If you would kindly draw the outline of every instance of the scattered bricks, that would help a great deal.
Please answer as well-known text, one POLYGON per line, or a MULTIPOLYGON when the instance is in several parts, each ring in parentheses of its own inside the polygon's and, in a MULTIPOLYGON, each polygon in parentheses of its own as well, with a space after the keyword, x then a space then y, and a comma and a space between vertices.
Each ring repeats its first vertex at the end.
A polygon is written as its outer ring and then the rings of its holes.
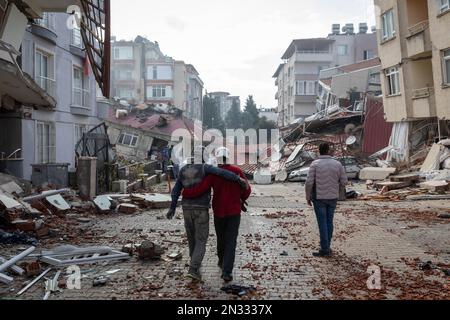
POLYGON ((32 263, 27 263, 24 267, 26 274, 29 277, 34 277, 40 274, 41 272, 41 266, 39 262, 30 262, 32 263))
POLYGON ((12 222, 11 225, 14 229, 25 232, 30 232, 35 231, 35 222, 32 220, 16 220, 12 222))
POLYGON ((49 234, 50 229, 46 226, 43 226, 43 227, 35 231, 37 237, 40 238, 48 236, 49 234))
POLYGON ((147 260, 160 259, 162 254, 163 254, 163 250, 161 247, 150 241, 144 241, 138 248, 137 250, 139 259, 142 260, 147 260))
POLYGON ((130 204, 121 204, 120 206, 119 204, 118 210, 120 213, 127 214, 133 214, 137 212, 138 208, 136 205, 130 204))
POLYGON ((43 202, 38 200, 36 200, 31 203, 31 207, 43 213, 49 214, 51 213, 49 209, 45 206, 43 202))

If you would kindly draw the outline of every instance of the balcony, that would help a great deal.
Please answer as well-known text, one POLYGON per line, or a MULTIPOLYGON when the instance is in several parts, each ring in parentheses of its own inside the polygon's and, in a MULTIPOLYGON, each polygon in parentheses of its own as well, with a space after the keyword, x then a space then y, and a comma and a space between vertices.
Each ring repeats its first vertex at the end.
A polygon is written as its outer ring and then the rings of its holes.
POLYGON ((418 57, 422 55, 426 55, 427 53, 431 52, 432 48, 430 34, 429 23, 428 19, 413 26, 408 29, 408 36, 406 37, 407 51, 408 57, 411 58, 418 57))
POLYGON ((412 90, 412 110, 414 118, 421 118, 436 117, 436 109, 434 89, 433 87, 427 87, 425 88, 416 89, 412 90))
POLYGON ((72 30, 70 50, 72 54, 79 56, 79 57, 84 59, 85 57, 85 53, 80 29, 74 29, 72 30))
POLYGON ((56 98, 56 81, 53 79, 42 76, 36 76, 35 80, 38 85, 49 95, 54 98, 56 98))
POLYGON ((45 12, 42 19, 35 19, 31 25, 31 32, 34 34, 46 39, 56 45, 57 37, 55 25, 55 16, 45 12))
POLYGON ((297 51, 296 56, 296 61, 311 62, 329 62, 333 61, 333 54, 329 51, 308 50, 305 50, 301 51, 297 51))

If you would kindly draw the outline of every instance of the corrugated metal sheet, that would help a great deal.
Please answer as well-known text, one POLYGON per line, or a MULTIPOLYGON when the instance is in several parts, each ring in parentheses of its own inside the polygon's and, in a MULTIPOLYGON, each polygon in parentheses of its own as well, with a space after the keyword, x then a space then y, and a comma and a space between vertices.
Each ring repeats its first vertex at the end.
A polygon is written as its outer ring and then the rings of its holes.
POLYGON ((366 108, 365 106, 366 113, 364 125, 363 152, 367 154, 372 154, 388 146, 392 130, 392 123, 385 122, 384 113, 384 109, 382 99, 369 96, 366 101, 366 108))

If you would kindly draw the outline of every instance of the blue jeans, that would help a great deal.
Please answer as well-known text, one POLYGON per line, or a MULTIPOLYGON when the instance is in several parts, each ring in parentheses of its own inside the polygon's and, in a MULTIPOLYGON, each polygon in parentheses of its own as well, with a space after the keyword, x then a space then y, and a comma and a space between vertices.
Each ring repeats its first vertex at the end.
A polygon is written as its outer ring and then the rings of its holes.
POLYGON ((313 203, 316 216, 319 228, 320 236, 320 241, 321 251, 326 253, 330 252, 334 226, 333 225, 334 215, 337 205, 337 200, 314 200, 313 203))

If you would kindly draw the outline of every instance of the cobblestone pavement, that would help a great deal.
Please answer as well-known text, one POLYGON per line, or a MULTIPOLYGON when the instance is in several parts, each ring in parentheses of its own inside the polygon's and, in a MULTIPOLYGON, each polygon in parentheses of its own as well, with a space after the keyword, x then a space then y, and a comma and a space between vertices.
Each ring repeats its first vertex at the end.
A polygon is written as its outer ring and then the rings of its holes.
MULTIPOLYGON (((278 184, 267 186, 254 186, 254 191, 249 203, 249 212, 243 215, 238 246, 235 273, 235 284, 256 286, 257 292, 250 299, 450 299, 450 277, 445 275, 443 270, 450 270, 450 221, 438 217, 438 213, 449 212, 448 202, 440 201, 416 202, 389 202, 347 201, 339 205, 335 220, 336 227, 332 258, 313 258, 311 254, 318 246, 319 238, 314 213, 304 200, 304 187, 299 184, 278 184), (367 286, 368 268, 371 264, 381 268, 381 290, 369 290, 367 286), (420 264, 431 260, 436 269, 422 270, 420 264)), ((177 219, 171 221, 165 220, 165 210, 153 210, 141 214, 96 216, 91 223, 81 225, 81 245, 108 245, 119 249, 127 243, 139 243, 146 239, 161 243, 168 253, 181 250, 184 258, 179 261, 165 261, 141 262, 134 257, 127 262, 105 263, 82 267, 82 290, 65 290, 61 293, 52 294, 50 299, 237 299, 220 291, 222 284, 215 254, 215 238, 213 226, 202 271, 204 280, 202 284, 194 285, 184 278, 188 259, 187 244, 180 210, 177 219), (92 287, 92 279, 108 271, 121 269, 110 276, 110 281, 103 287, 92 287)), ((0 297, 12 298, 25 282, 19 279, 10 287, 0 284, 0 297)), ((26 299, 41 299, 44 294, 43 283, 30 288, 21 298, 26 299)), ((14 254, 20 247, 0 249, 14 254)))

